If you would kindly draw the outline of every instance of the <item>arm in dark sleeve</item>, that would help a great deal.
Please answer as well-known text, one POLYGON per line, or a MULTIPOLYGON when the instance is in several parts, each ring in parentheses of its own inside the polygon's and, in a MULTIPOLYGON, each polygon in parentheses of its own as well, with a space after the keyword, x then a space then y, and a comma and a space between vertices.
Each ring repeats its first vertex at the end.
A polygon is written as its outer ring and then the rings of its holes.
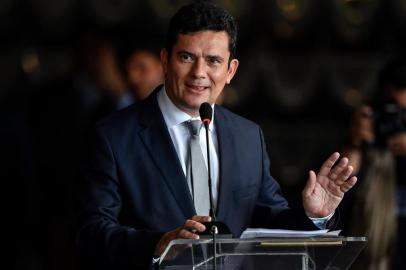
POLYGON ((270 163, 265 144, 264 138, 261 130, 259 130, 262 146, 262 183, 256 206, 254 212, 251 227, 274 228, 309 230, 313 230, 318 229, 308 217, 307 217, 303 208, 297 208, 293 209, 288 206, 288 203, 283 196, 279 185, 276 181, 270 174, 270 163))
POLYGON ((90 152, 82 170, 80 187, 78 219, 78 231, 76 237, 76 244, 81 260, 94 266, 99 265, 104 266, 101 268, 122 269, 142 269, 147 268, 151 265, 154 249, 163 232, 140 230, 127 226, 120 225, 119 218, 122 205, 122 192, 119 179, 117 173, 114 155, 108 140, 100 131, 97 133, 93 142, 93 147, 90 152))

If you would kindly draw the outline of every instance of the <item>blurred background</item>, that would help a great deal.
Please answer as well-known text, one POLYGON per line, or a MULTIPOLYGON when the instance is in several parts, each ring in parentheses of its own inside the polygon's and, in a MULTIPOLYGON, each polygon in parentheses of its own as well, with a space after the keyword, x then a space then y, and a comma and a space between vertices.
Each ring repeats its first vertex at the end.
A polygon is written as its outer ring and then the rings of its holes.
MULTIPOLYGON (((7 250, 14 269, 76 269, 72 246, 74 225, 71 217, 77 170, 86 133, 95 121, 117 108, 128 85, 120 64, 128 47, 148 46, 155 55, 163 45, 168 20, 180 6, 191 1, 171 0, 0 0, 0 142, 2 157, 0 176, 5 185, 3 193, 5 211, 3 215, 6 225, 7 250)), ((406 44, 406 0, 224 0, 214 2, 228 9, 239 22, 239 42, 237 51, 240 67, 233 82, 225 91, 223 105, 260 124, 264 131, 270 156, 272 174, 280 182, 287 197, 295 203, 307 178, 307 170, 317 168, 330 153, 341 149, 347 138, 350 117, 354 109, 362 103, 374 100, 377 95, 377 73, 385 62, 393 56, 403 52, 406 44)))

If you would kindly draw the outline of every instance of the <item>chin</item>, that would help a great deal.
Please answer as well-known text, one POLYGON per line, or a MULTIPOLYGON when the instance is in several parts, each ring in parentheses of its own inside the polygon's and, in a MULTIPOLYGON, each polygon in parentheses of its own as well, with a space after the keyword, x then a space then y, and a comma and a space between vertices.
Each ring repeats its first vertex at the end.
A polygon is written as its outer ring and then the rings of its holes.
POLYGON ((199 109, 201 104, 205 102, 208 102, 208 99, 207 98, 199 97, 191 97, 188 102, 185 103, 191 108, 195 108, 199 109))

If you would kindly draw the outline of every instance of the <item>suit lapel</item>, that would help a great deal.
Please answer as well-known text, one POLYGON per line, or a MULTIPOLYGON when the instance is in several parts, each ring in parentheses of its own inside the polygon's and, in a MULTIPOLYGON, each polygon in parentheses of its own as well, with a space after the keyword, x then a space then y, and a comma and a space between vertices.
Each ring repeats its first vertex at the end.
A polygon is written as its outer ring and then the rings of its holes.
POLYGON ((227 215, 227 210, 232 208, 233 199, 232 195, 233 183, 234 176, 233 175, 233 164, 237 164, 234 161, 236 154, 235 150, 236 148, 235 141, 233 136, 232 127, 228 120, 218 106, 215 111, 215 122, 217 133, 218 144, 219 150, 219 158, 220 178, 219 191, 217 213, 217 219, 224 221, 227 215))
POLYGON ((174 147, 161 112, 156 98, 157 91, 153 93, 146 102, 143 113, 141 117, 141 123, 146 127, 139 134, 144 144, 150 153, 151 157, 164 178, 166 184, 172 193, 179 206, 182 210, 186 218, 193 216, 195 212, 190 192, 187 183, 186 178, 183 172, 178 156, 174 147))

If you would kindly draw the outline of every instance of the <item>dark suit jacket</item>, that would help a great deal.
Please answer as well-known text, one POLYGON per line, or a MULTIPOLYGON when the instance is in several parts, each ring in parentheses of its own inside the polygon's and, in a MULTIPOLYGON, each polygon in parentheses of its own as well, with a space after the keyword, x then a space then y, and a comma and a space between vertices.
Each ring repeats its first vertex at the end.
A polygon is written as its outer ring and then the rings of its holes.
MULTIPOLYGON (((76 240, 80 253, 88 259, 93 258, 104 266, 114 265, 113 269, 132 267, 135 269, 148 268, 151 264, 154 248, 163 233, 175 229, 196 213, 185 177, 157 102, 156 91, 147 100, 131 106, 110 116, 97 125, 93 150, 84 171, 83 183, 84 187, 80 206, 79 229, 76 240)), ((223 221, 229 226, 234 236, 238 237, 248 227, 275 227, 309 229, 316 229, 301 210, 295 211, 291 210, 282 195, 278 183, 269 175, 269 162, 261 129, 255 124, 217 105, 213 113, 218 137, 220 172, 220 179, 217 215, 218 220, 223 221)))

